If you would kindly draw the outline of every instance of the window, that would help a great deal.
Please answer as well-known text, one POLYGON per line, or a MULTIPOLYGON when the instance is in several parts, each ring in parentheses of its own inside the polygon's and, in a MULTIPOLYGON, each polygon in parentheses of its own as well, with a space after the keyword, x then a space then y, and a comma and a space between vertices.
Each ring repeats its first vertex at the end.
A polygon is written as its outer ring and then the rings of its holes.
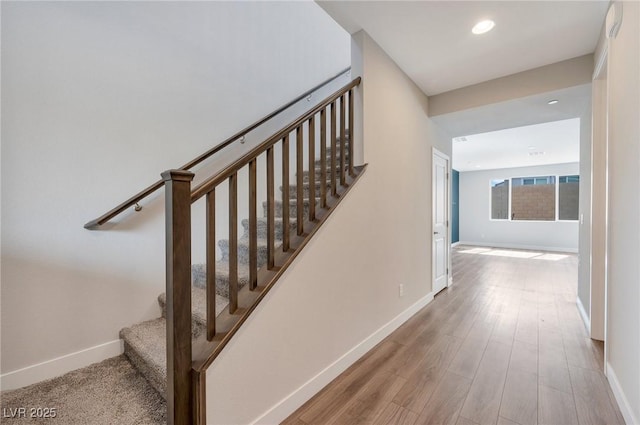
POLYGON ((508 214, 509 202, 509 180, 491 180, 491 219, 502 220, 507 220, 509 216, 508 214))
POLYGON ((563 176, 549 176, 517 177, 509 179, 495 179, 490 181, 491 187, 491 220, 536 221, 579 220, 579 175, 565 175, 563 176))
POLYGON ((574 175, 570 176, 559 176, 558 201, 558 220, 578 220, 579 216, 579 175, 574 175))

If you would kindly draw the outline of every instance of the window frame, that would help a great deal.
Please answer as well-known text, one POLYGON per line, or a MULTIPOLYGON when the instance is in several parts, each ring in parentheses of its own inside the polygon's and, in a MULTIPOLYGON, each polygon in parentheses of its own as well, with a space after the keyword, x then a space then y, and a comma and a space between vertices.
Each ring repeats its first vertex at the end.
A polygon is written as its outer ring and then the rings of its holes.
MULTIPOLYGON (((559 175, 557 176, 556 193, 556 198, 557 200, 556 205, 556 222, 576 222, 580 223, 580 217, 579 202, 578 205, 578 219, 560 219, 560 198, 559 200, 560 177, 571 177, 578 176, 578 181, 572 183, 576 183, 580 184, 580 173, 576 174, 571 174, 559 175)), ((568 180, 564 183, 570 183, 568 180)))
POLYGON ((559 193, 560 177, 570 177, 577 176, 580 178, 580 173, 573 173, 559 174, 536 175, 523 177, 516 176, 504 177, 501 176, 489 179, 488 190, 489 201, 488 212, 490 222, 506 222, 533 223, 545 223, 564 222, 562 223, 580 222, 580 213, 578 210, 578 218, 569 220, 559 218, 559 210, 560 206, 559 193), (555 193, 555 216, 554 220, 512 220, 512 202, 513 198, 512 191, 514 186, 513 183, 513 179, 534 179, 534 186, 536 178, 546 178, 549 177, 554 177, 555 193), (505 219, 496 219, 492 218, 492 182, 503 180, 509 181, 508 210, 508 217, 505 219))

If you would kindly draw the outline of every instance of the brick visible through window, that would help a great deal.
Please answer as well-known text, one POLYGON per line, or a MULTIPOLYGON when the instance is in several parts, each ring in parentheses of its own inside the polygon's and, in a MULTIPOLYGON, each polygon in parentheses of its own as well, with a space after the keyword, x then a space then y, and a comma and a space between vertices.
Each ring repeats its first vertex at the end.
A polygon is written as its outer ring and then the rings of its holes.
POLYGON ((509 180, 491 180, 491 219, 502 219, 506 220, 510 217, 508 216, 509 202, 509 180))

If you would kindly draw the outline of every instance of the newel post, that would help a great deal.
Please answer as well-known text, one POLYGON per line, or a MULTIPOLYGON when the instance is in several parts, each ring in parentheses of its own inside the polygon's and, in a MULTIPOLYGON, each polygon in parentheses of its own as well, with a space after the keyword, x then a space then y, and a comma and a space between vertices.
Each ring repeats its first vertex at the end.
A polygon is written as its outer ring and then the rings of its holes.
POLYGON ((161 174, 165 185, 166 236, 166 280, 167 364, 167 425, 192 425, 193 419, 191 369, 192 371, 191 318, 191 184, 194 174, 184 170, 168 170, 161 174))

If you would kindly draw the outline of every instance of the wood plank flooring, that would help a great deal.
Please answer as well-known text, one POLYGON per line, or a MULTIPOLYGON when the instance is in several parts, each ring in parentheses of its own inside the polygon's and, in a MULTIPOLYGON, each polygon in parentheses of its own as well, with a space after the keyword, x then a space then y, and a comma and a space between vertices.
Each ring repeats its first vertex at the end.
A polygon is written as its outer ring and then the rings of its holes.
POLYGON ((405 425, 434 424, 473 425, 528 425, 545 424, 612 425, 625 423, 602 370, 603 360, 602 343, 589 339, 576 307, 577 259, 575 255, 459 246, 453 250, 453 286, 444 290, 432 302, 364 356, 283 422, 287 425, 342 424, 405 425))

